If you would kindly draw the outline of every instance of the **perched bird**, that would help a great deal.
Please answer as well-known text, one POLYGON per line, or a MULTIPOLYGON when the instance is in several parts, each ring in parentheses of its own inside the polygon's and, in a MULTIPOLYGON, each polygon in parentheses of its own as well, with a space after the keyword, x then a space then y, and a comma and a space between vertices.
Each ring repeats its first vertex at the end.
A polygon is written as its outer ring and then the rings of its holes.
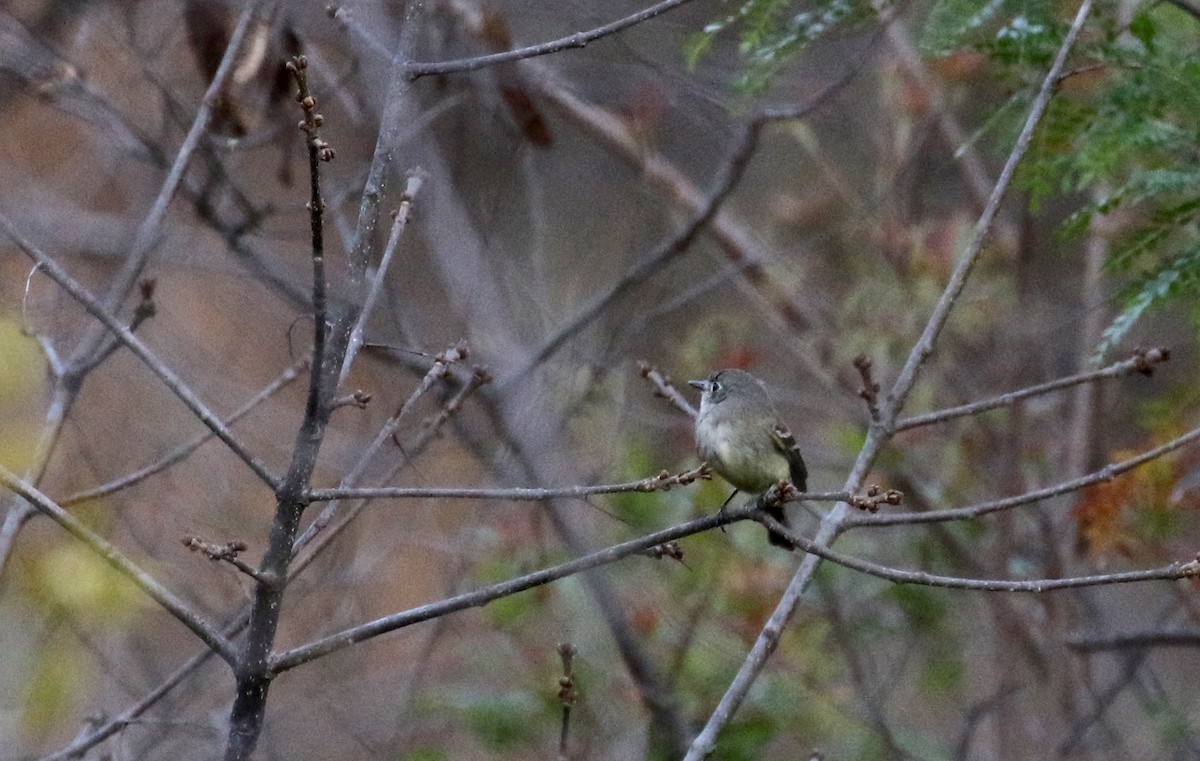
MULTIPOLYGON (((725 369, 715 373, 707 380, 691 380, 688 384, 703 391, 695 426, 695 437, 699 455, 720 475, 739 490, 759 495, 759 500, 771 486, 783 480, 789 480, 801 493, 807 489, 807 469, 793 436, 782 423, 762 383, 750 373, 739 369, 725 369)), ((790 526, 781 504, 764 505, 767 514, 785 526, 790 526)), ((769 543, 791 550, 796 549, 793 542, 777 532, 769 532, 769 543)))

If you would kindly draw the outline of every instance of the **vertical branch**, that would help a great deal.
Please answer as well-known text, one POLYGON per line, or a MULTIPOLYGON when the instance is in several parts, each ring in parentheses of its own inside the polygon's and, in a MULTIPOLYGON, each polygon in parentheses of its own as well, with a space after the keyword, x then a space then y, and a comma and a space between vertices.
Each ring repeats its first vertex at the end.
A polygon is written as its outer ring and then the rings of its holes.
POLYGON ((340 385, 348 375, 352 364, 363 343, 363 333, 380 295, 389 266, 411 215, 412 202, 424 181, 426 175, 419 168, 409 173, 399 207, 394 214, 393 226, 378 267, 356 322, 350 333, 338 381, 340 385))
POLYGON ((326 368, 334 364, 326 345, 328 327, 323 238, 324 203, 320 192, 320 164, 334 159, 334 152, 318 133, 324 119, 316 112, 316 99, 309 93, 306 74, 307 59, 300 55, 286 65, 297 83, 297 99, 305 117, 299 126, 306 136, 310 173, 310 217, 313 276, 312 298, 314 322, 313 353, 305 414, 296 438, 290 468, 276 491, 277 505, 267 550, 260 565, 244 648, 236 667, 237 690, 231 711, 229 736, 225 753, 225 761, 245 761, 253 752, 261 732, 271 679, 268 664, 276 633, 295 539, 306 502, 304 495, 314 469, 332 408, 333 384, 326 377, 326 368))
POLYGON ((562 707, 562 714, 558 752, 558 758, 564 760, 570 758, 567 749, 568 745, 571 711, 577 700, 576 686, 572 663, 577 651, 576 647, 568 642, 562 642, 557 649, 562 661, 563 673, 559 680, 559 686, 558 699, 562 707))
MULTIPOLYGON (((1093 0, 1084 0, 1032 104, 1024 125, 977 223, 971 239, 959 257, 941 296, 881 408, 878 422, 873 422, 844 488, 847 492, 857 492, 882 448, 891 439, 897 418, 915 384, 918 373, 930 355, 969 277, 1017 167, 1027 151, 1034 131, 1041 120, 1067 58, 1091 10, 1093 0)), ((816 555, 808 554, 803 559, 788 587, 718 705, 689 749, 684 761, 699 761, 715 749, 717 736, 740 706, 778 644, 783 627, 792 616, 820 561, 816 555)), ((815 544, 826 546, 836 541, 850 507, 842 501, 823 518, 815 538, 815 544)))
POLYGON ((327 288, 324 257, 323 222, 325 208, 320 188, 320 163, 332 161, 335 156, 333 149, 320 137, 319 130, 323 123, 323 117, 316 112, 316 99, 309 93, 307 79, 307 58, 301 55, 288 62, 287 69, 294 76, 298 89, 297 99, 305 117, 298 127, 305 133, 310 172, 310 200, 307 205, 310 215, 313 278, 312 299, 314 332, 313 339, 313 360, 310 370, 310 384, 305 416, 306 422, 317 417, 319 408, 325 359, 325 344, 328 331, 327 302, 327 288))

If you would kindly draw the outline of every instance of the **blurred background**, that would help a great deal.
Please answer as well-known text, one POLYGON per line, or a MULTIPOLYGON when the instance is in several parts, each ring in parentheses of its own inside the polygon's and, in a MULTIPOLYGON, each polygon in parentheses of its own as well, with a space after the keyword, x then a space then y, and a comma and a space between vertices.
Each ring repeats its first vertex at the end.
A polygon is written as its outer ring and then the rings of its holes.
MULTIPOLYGON (((335 486, 440 353, 461 340, 493 377, 426 446, 424 432, 459 386, 439 383, 401 422, 395 441, 367 463, 362 485, 539 486, 618 482, 696 466, 690 419, 655 394, 637 364, 651 362, 679 383, 727 366, 747 367, 762 378, 801 444, 814 491, 840 489, 867 430, 855 357, 867 356, 885 393, 919 334, 975 222, 1076 3, 1002 2, 965 12, 962 3, 775 4, 762 26, 831 23, 798 46, 746 40, 747 5, 700 0, 588 46, 505 66, 416 79, 386 116, 393 51, 428 62, 494 52, 590 29, 644 7, 634 2, 428 0, 418 6, 362 0, 327 9, 316 3, 267 5, 160 228, 144 273, 156 309, 136 333, 222 417, 280 381, 232 430, 278 473, 288 466, 308 377, 282 375, 304 358, 311 335, 307 166, 297 110, 280 62, 302 50, 336 160, 323 167, 332 304, 359 298, 346 273, 364 182, 382 128, 393 160, 370 250, 377 265, 409 172, 425 176, 365 337, 369 342, 342 389, 367 391, 371 403, 335 412, 313 483, 335 486), (766 126, 737 186, 691 244, 642 267, 703 205, 756 108, 807 105, 805 117, 766 126), (1007 41, 1033 17, 1044 26, 1008 47, 971 43, 971 12, 984 39, 1007 41), (950 45, 930 29, 962 32, 950 45)), ((1181 4, 1106 4, 1088 26, 1050 118, 906 411, 925 412, 1067 375, 1161 344, 1174 355, 1159 371, 1072 389, 895 438, 867 481, 905 492, 905 511, 964 506, 1061 482, 1165 442, 1197 425, 1194 307, 1170 302, 1104 333, 1127 310, 1130 276, 1111 257, 1154 216, 1152 206, 1095 209, 1135 166, 1164 167, 1163 144, 1114 139, 1108 150, 1077 138, 1111 105, 1123 71, 1093 51, 1188 50, 1199 26, 1181 4), (1147 152, 1081 180, 1063 156, 1118 155, 1122 145, 1147 152)), ((577 647, 570 759, 676 758, 712 710, 795 570, 797 559, 768 546, 760 526, 740 525, 683 540, 683 561, 642 557, 389 634, 281 675, 272 690, 259 758, 515 759, 556 754, 561 726, 559 642, 577 647)), ((1127 632, 1198 632, 1195 585, 1164 582, 1021 597, 898 586, 826 564, 717 751, 723 759, 1200 758, 1198 665, 1189 647, 1080 648, 1080 640, 1127 632)), ((0 213, 95 293, 102 294, 134 243, 243 8, 213 0, 13 0, 0 10, 0 213)), ((47 431, 55 397, 39 342, 67 356, 92 319, 7 239, 0 241, 0 464, 26 475, 214 621, 225 621, 249 599, 248 579, 183 547, 183 537, 245 542, 256 565, 273 519, 274 495, 216 440, 145 480, 97 498, 70 498, 157 461, 206 430, 134 356, 120 348, 87 375, 57 430, 47 431)), ((729 493, 719 479, 665 492, 554 502, 407 500, 370 503, 289 589, 278 639, 281 650, 367 620, 502 580, 716 510, 729 493)), ((192 635, 60 529, 39 515, 11 532, 0 585, 0 759, 39 757, 128 708, 200 649, 192 635)), ((968 577, 1039 578, 1164 565, 1196 553, 1199 458, 1186 449, 1111 482, 973 522, 853 530, 837 549, 889 565, 968 577)), ((214 759, 223 749, 234 680, 214 658, 89 757, 121 759, 214 759)), ((1163 80, 1180 102, 1153 117, 1195 138, 1197 78, 1163 80)), ((811 534, 824 503, 789 507, 799 528, 811 534)))

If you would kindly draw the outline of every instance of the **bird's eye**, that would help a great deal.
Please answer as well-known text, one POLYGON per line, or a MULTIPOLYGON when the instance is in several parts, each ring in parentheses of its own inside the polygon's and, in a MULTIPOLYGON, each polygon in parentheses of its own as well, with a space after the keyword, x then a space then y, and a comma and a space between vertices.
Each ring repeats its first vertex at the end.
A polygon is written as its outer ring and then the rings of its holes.
POLYGON ((722 388, 722 384, 718 381, 714 380, 711 384, 711 389, 714 393, 716 392, 720 392, 722 388))

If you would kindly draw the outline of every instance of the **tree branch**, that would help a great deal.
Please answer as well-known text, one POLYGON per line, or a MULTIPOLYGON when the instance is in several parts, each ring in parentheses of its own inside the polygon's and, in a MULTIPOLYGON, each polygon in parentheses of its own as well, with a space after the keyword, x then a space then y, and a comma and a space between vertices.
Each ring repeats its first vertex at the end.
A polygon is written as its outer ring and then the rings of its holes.
POLYGON ((1159 629, 1140 632, 1130 632, 1106 635, 1075 635, 1067 638, 1066 644, 1069 648, 1082 652, 1100 652, 1114 650, 1136 649, 1154 647, 1200 647, 1200 631, 1184 629, 1159 629))
POLYGON ((1159 446, 1145 451, 1133 457, 1107 465, 1091 473, 1050 486, 1010 497, 960 508, 903 513, 851 514, 842 521, 842 527, 906 525, 968 519, 1032 503, 1077 490, 1092 484, 1109 481, 1147 462, 1194 443, 1200 440, 1200 428, 1196 428, 1159 446))
POLYGON ((233 646, 209 623, 186 603, 122 553, 114 546, 89 528, 32 485, 0 465, 0 483, 23 498, 98 555, 110 566, 144 592, 194 633, 211 649, 232 665, 235 660, 233 646))
MULTIPOLYGON (((400 499, 423 498, 503 500, 520 501, 542 501, 560 498, 581 498, 595 495, 628 492, 649 492, 666 491, 676 486, 686 486, 696 481, 710 478, 710 468, 703 466, 676 474, 664 471, 657 475, 625 483, 549 488, 389 487, 352 487, 308 490, 307 498, 313 502, 340 499, 400 499)), ((842 492, 829 495, 803 495, 804 499, 846 499, 847 495, 842 492)))
POLYGON ((736 508, 694 520, 580 557, 568 562, 426 605, 380 618, 276 655, 271 662, 271 673, 277 674, 354 644, 397 629, 469 608, 482 606, 492 601, 620 560, 664 543, 749 518, 750 509, 736 508))
POLYGON ((274 488, 278 480, 267 467, 237 440, 221 420, 204 404, 178 375, 152 353, 148 347, 122 324, 92 295, 56 262, 24 238, 5 215, 0 212, 0 228, 53 280, 78 302, 94 317, 115 334, 209 429, 265 483, 274 488))
POLYGON ((691 0, 665 0, 659 3, 605 25, 583 32, 578 32, 559 39, 535 45, 482 56, 438 62, 408 62, 404 64, 404 70, 409 80, 415 80, 423 76, 471 71, 486 67, 557 52, 568 49, 584 47, 592 41, 611 35, 655 17, 686 3, 691 0))
POLYGON ((1004 394, 988 399, 906 418, 899 420, 894 427, 897 432, 942 422, 965 416, 978 414, 999 407, 1010 406, 1023 399, 1099 380, 1120 377, 1135 372, 1150 375, 1156 365, 1169 360, 1171 352, 1164 348, 1155 348, 1148 350, 1138 350, 1131 358, 1114 363, 1102 369, 1076 374, 1004 394))
MULTIPOLYGON (((958 258, 949 280, 924 329, 880 410, 880 420, 869 428, 866 440, 846 481, 845 492, 857 492, 882 448, 892 436, 896 419, 915 383, 918 372, 931 353, 978 257, 984 241, 1014 174, 1016 167, 1027 151, 1032 135, 1044 112, 1067 56, 1091 10, 1092 0, 1084 0, 1034 100, 1024 125, 977 223, 971 240, 958 258)), ((778 643, 783 627, 792 616, 819 563, 818 555, 806 556, 718 705, 689 749, 684 761, 699 761, 712 752, 720 732, 743 702, 778 643)), ((822 520, 815 539, 817 545, 825 546, 836 540, 850 509, 845 503, 839 503, 822 520)))
MULTIPOLYGON (((65 507, 73 504, 106 496, 129 487, 184 460, 215 435, 211 430, 199 435, 179 446, 156 461, 123 476, 92 488, 76 492, 60 500, 59 504, 65 507)), ((279 376, 226 418, 223 424, 230 426, 255 409, 263 402, 298 378, 300 370, 310 361, 306 358, 288 368, 279 376)))
POLYGON ((962 578, 898 569, 863 560, 835 551, 798 533, 756 508, 750 516, 772 531, 784 534, 805 552, 853 570, 892 582, 977 591, 1041 593, 1063 589, 1157 580, 1172 580, 1200 576, 1200 560, 1173 563, 1161 568, 1055 579, 1039 579, 1022 581, 962 578))

